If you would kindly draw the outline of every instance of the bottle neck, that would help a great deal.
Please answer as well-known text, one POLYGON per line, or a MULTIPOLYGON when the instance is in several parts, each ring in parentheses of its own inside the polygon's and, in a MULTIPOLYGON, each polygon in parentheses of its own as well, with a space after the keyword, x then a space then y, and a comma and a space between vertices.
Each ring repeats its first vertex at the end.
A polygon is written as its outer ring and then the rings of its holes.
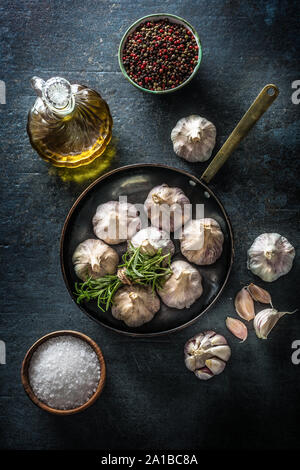
POLYGON ((72 96, 67 104, 64 108, 57 107, 48 102, 46 103, 48 107, 51 111, 57 115, 61 116, 65 116, 73 112, 73 111, 75 107, 75 101, 74 96, 72 96))
POLYGON ((38 95, 49 109, 52 112, 59 116, 65 116, 69 114, 74 110, 75 104, 75 99, 71 84, 63 78, 59 77, 54 77, 50 79, 45 82, 45 81, 37 77, 33 77, 31 81, 32 86, 38 95))

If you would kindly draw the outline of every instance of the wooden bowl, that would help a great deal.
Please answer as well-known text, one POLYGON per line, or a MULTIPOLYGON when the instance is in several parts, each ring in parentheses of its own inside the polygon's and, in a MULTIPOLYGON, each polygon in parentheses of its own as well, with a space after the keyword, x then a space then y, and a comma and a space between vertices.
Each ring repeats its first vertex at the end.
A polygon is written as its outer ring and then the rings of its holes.
POLYGON ((99 347, 91 338, 80 332, 69 330, 62 330, 49 333, 38 340, 33 344, 27 352, 23 361, 21 371, 21 378, 25 391, 33 403, 47 412, 61 416, 73 414, 83 411, 93 404, 99 397, 103 390, 106 378, 106 368, 104 358, 101 350, 99 347), (41 344, 51 338, 66 335, 74 336, 87 342, 93 349, 97 355, 100 365, 100 379, 96 391, 88 401, 81 406, 71 409, 64 410, 52 408, 37 398, 32 389, 30 384, 28 372, 30 361, 33 354, 41 344))

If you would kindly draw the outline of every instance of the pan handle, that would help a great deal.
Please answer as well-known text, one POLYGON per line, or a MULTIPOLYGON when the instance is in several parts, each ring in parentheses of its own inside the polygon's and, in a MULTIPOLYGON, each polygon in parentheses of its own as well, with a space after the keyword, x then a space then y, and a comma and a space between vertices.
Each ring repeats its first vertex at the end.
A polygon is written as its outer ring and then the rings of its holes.
POLYGON ((200 179, 208 184, 215 175, 224 164, 231 154, 255 124, 278 96, 279 91, 276 85, 272 84, 267 84, 261 91, 246 113, 244 115, 223 145, 202 175, 200 179))

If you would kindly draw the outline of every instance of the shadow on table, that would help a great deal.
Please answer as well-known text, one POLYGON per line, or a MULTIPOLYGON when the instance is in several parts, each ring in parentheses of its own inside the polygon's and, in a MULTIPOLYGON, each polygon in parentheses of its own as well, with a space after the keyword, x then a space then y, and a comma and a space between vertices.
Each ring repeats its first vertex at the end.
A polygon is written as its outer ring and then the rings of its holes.
POLYGON ((114 136, 103 154, 90 164, 75 168, 69 168, 49 166, 49 174, 64 183, 74 183, 76 187, 82 189, 82 190, 103 174, 113 168, 111 167, 116 158, 118 141, 114 136))

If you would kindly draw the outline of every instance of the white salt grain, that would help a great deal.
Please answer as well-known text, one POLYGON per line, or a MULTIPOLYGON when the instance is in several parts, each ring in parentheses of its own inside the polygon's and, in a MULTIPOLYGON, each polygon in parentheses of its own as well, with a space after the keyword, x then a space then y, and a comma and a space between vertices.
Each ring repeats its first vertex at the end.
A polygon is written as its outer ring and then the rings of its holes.
POLYGON ((56 409, 72 409, 82 405, 89 400, 96 390, 100 377, 100 364, 97 355, 91 346, 85 341, 70 335, 62 335, 48 340, 41 344, 32 356, 28 371, 30 384, 34 393, 38 398, 49 406, 56 409))

